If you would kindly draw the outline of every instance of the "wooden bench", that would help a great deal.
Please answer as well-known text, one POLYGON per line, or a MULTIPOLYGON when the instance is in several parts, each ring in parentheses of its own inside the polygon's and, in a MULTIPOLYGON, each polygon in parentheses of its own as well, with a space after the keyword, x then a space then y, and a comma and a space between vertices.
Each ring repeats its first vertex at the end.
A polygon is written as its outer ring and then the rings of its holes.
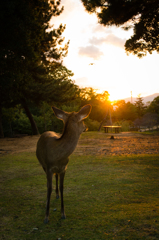
POLYGON ((111 129, 111 133, 112 132, 114 128, 115 132, 115 133, 119 133, 121 128, 121 126, 103 126, 104 130, 105 128, 105 133, 108 133, 108 129, 111 129))

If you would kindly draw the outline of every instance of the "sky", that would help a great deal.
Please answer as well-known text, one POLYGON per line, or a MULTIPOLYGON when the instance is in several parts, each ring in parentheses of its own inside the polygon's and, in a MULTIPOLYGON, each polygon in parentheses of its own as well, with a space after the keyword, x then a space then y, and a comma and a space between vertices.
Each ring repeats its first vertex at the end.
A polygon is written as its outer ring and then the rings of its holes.
POLYGON ((155 52, 152 54, 147 54, 147 56, 141 59, 133 55, 127 55, 124 48, 125 41, 133 34, 133 30, 125 31, 121 28, 113 27, 105 27, 98 23, 98 20, 95 14, 90 14, 86 12, 80 0, 61 0, 61 6, 64 6, 64 10, 61 15, 52 19, 50 24, 53 24, 53 28, 57 28, 61 23, 66 24, 66 28, 63 34, 65 38, 65 44, 69 39, 70 41, 67 57, 64 58, 63 65, 65 66, 74 73, 72 80, 80 87, 91 87, 98 90, 100 92, 108 91, 110 95, 110 100, 114 100, 123 99, 131 96, 131 91, 133 97, 137 97, 139 94, 143 97, 156 93, 159 93, 159 78, 158 73, 159 55, 155 52))

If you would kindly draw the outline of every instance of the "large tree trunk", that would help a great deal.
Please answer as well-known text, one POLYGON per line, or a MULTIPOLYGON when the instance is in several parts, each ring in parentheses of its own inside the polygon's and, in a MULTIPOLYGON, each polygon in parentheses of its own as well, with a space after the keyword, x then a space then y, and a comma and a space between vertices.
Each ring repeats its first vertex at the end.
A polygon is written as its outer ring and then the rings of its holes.
POLYGON ((25 111, 28 118, 29 118, 32 130, 32 134, 34 135, 38 135, 39 133, 38 129, 31 113, 25 100, 24 98, 21 102, 22 105, 25 111))
POLYGON ((2 106, 0 102, 0 138, 4 138, 4 136, 2 124, 2 106))

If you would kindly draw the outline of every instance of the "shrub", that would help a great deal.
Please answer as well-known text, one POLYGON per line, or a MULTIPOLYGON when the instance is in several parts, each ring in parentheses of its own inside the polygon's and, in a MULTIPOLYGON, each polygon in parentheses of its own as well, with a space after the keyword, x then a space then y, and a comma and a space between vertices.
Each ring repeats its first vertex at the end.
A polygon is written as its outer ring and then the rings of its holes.
POLYGON ((85 125, 87 126, 89 132, 90 131, 98 131, 100 123, 97 121, 87 118, 85 121, 85 125))
POLYGON ((121 131, 122 129, 122 132, 126 132, 129 131, 131 126, 132 126, 132 122, 127 120, 123 120, 121 121, 116 122, 112 125, 117 125, 118 127, 118 125, 122 127, 121 131))
POLYGON ((24 113, 21 111, 16 119, 13 124, 14 133, 15 132, 21 134, 27 134, 31 135, 32 133, 30 122, 28 118, 25 113, 24 113))

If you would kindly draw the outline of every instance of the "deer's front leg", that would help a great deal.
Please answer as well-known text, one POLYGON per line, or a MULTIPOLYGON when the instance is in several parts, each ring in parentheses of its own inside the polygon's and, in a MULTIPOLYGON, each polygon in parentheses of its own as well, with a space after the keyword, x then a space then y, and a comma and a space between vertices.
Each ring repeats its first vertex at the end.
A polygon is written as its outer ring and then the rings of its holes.
POLYGON ((52 172, 51 172, 48 170, 46 174, 47 176, 47 200, 46 209, 46 213, 44 221, 44 223, 48 223, 49 221, 49 215, 50 201, 52 190, 52 172))
POLYGON ((64 209, 63 192, 63 186, 64 180, 65 172, 62 172, 60 175, 60 186, 61 200, 61 218, 63 219, 67 218, 66 217, 64 209))

